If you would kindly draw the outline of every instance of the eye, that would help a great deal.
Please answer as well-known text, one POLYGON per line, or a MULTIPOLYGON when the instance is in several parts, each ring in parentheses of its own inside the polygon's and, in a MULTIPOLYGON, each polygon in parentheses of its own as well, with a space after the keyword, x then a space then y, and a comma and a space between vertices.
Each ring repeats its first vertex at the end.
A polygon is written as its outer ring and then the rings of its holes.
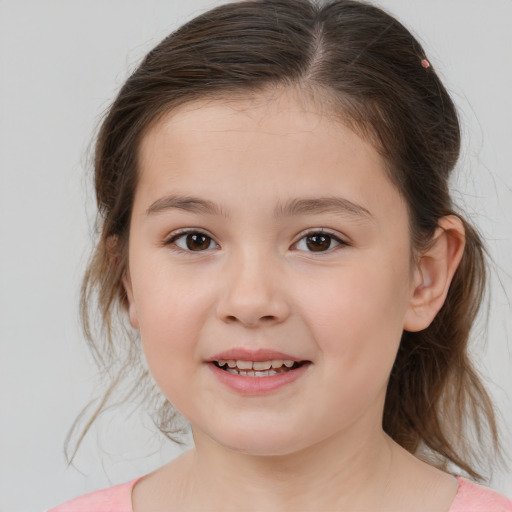
POLYGON ((293 249, 310 252, 327 252, 339 246, 347 244, 334 235, 323 231, 318 231, 316 232, 311 232, 304 236, 294 245, 293 249))
POLYGON ((183 231, 171 237, 166 243, 166 245, 173 245, 182 250, 190 252, 200 252, 212 249, 218 248, 218 246, 212 238, 206 234, 198 231, 183 231))

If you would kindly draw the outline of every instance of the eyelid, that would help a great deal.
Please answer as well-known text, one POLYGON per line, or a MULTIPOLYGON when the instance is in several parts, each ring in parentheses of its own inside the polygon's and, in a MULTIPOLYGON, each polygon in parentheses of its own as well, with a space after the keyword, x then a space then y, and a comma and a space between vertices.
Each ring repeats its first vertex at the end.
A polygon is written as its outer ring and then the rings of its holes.
POLYGON ((174 251, 187 254, 199 254, 204 253, 209 251, 209 249, 202 251, 197 251, 187 250, 177 246, 174 242, 180 238, 187 235, 192 234, 201 234, 206 236, 211 239, 214 244, 219 248, 220 246, 213 236, 205 230, 200 228, 183 228, 174 231, 164 238, 162 245, 167 247, 174 251))
POLYGON ((318 234, 322 234, 327 235, 337 242, 339 245, 333 248, 331 248, 325 251, 319 251, 316 253, 312 251, 308 251, 314 254, 320 255, 330 253, 340 247, 346 247, 351 245, 348 240, 339 233, 339 232, 324 228, 310 228, 302 232, 297 235, 296 240, 292 245, 291 248, 295 248, 300 241, 306 237, 311 235, 318 234))

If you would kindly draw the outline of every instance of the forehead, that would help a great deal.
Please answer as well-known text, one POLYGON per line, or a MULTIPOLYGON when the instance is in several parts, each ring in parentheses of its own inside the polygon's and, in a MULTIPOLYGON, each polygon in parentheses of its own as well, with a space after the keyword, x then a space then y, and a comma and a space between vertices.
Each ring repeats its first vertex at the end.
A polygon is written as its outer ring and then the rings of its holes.
POLYGON ((237 187, 241 190, 252 189, 252 197, 283 199, 283 195, 324 195, 336 189, 363 203, 371 196, 392 196, 395 203, 398 192, 388 179, 385 169, 385 162, 373 145, 309 98, 292 91, 243 97, 196 101, 188 103, 168 113, 150 128, 141 142, 139 157, 139 185, 154 196, 162 188, 184 187, 208 195, 214 192, 220 180, 228 196, 237 187))
POLYGON ((379 166, 384 165, 369 141, 356 132, 352 123, 337 111, 326 96, 321 97, 295 88, 277 88, 263 92, 244 95, 239 93, 229 97, 224 96, 188 102, 169 111, 151 125, 143 137, 139 149, 139 165, 144 167, 148 159, 164 140, 168 144, 174 142, 180 142, 172 148, 175 150, 195 142, 215 142, 223 137, 225 143, 230 138, 239 143, 257 133, 263 138, 276 138, 281 137, 291 141, 294 139, 311 140, 323 138, 326 142, 341 138, 357 140, 358 144, 349 144, 354 148, 362 146, 375 156, 379 166))
POLYGON ((171 110, 161 117, 152 125, 143 138, 141 146, 141 155, 147 154, 147 145, 161 134, 190 137, 195 133, 203 133, 231 135, 236 133, 240 135, 258 132, 276 136, 285 135, 292 135, 297 132, 313 134, 321 120, 330 120, 335 124, 327 109, 309 95, 293 89, 287 90, 282 89, 244 95, 236 93, 231 97, 222 96, 191 101, 171 110))

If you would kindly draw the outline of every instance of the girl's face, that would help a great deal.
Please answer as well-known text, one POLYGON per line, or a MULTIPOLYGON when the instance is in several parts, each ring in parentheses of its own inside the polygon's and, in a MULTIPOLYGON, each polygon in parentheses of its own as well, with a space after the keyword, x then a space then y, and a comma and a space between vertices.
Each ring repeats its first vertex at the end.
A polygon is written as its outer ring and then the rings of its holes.
POLYGON ((152 375, 167 398, 190 421, 196 437, 237 450, 257 454, 287 454, 353 431, 362 437, 380 431, 387 382, 411 305, 415 275, 410 266, 411 252, 406 204, 386 175, 383 161, 375 149, 351 130, 285 92, 277 98, 261 96, 255 99, 191 103, 167 116, 146 134, 140 149, 140 176, 134 201, 129 244, 129 271, 125 277, 131 323, 140 330, 143 349, 152 375))

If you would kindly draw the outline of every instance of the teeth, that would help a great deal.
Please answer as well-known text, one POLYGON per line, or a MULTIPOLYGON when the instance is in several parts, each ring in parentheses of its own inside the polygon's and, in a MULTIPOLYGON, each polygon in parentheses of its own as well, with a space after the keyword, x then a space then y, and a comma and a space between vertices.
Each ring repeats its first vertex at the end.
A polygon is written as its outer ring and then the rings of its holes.
MULTIPOLYGON (((291 360, 276 360, 260 361, 230 360, 218 360, 218 366, 223 367, 227 365, 229 369, 244 370, 255 370, 259 374, 271 369, 279 369, 283 367, 290 368, 296 363, 291 360)), ((245 374, 250 372, 244 372, 245 374)))
POLYGON ((263 370, 267 370, 271 368, 272 366, 272 362, 270 361, 265 361, 261 362, 253 362, 252 366, 254 370, 259 370, 259 371, 263 370))
POLYGON ((275 370, 270 369, 266 371, 250 371, 240 370, 229 368, 225 369, 229 373, 236 375, 249 376, 258 378, 259 377, 265 377, 270 376, 277 375, 282 372, 273 371, 275 370))

